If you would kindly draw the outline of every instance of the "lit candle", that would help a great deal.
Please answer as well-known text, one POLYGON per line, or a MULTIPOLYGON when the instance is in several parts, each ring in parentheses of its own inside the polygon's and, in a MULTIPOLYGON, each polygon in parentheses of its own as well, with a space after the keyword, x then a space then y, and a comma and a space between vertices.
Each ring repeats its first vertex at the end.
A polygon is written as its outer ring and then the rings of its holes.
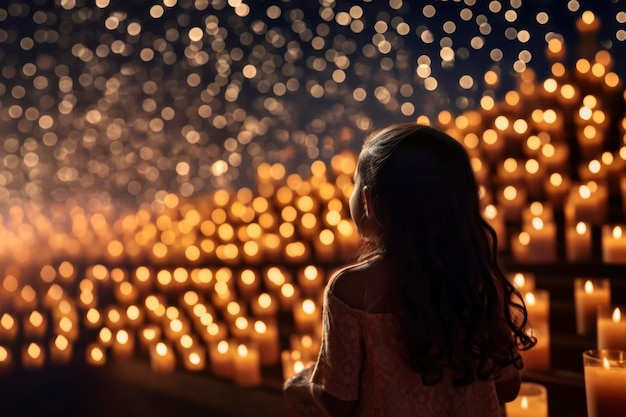
POLYGON ((571 187, 571 179, 567 175, 555 172, 545 179, 543 185, 545 193, 554 206, 560 207, 563 205, 566 198, 571 187))
POLYGON ((161 338, 161 329, 158 325, 154 324, 147 324, 138 331, 138 337, 140 346, 143 352, 147 352, 150 346, 161 338))
POLYGON ((503 249, 507 247, 507 237, 505 221, 502 210, 498 210, 497 206, 492 204, 488 204, 484 209, 483 214, 485 219, 494 230, 498 239, 497 246, 499 250, 503 249))
POLYGON ((134 333, 129 332, 123 329, 119 329, 115 334, 115 338, 112 346, 113 352, 116 358, 121 359, 127 359, 132 357, 134 350, 135 342, 134 333))
POLYGON ((599 309, 598 313, 597 330, 597 349, 614 349, 626 351, 626 315, 625 317, 626 309, 624 306, 616 306, 612 308, 603 307, 599 309))
POLYGON ((317 358, 320 348, 321 338, 315 338, 308 334, 300 335, 292 334, 289 338, 290 346, 292 350, 300 353, 302 362, 308 365, 309 364, 314 362, 317 358))
POLYGON ((91 365, 96 366, 100 366, 106 364, 106 351, 104 347, 97 343, 90 343, 86 349, 86 361, 91 365))
POLYGON ((157 342, 151 344, 149 348, 151 369, 158 374, 167 374, 173 372, 176 365, 176 361, 173 349, 172 349, 170 344, 166 342, 157 342))
POLYGON ((227 340, 222 340, 219 342, 209 346, 209 354, 211 370, 215 376, 227 378, 232 378, 234 375, 234 369, 233 346, 227 340))
POLYGON ((18 328, 18 324, 12 314, 4 313, 0 318, 0 340, 7 341, 11 341, 15 340, 17 334, 18 328))
POLYGON ((43 367, 45 359, 45 353, 42 346, 37 343, 32 342, 22 348, 22 365, 26 368, 30 369, 34 369, 43 367))
POLYGON ((510 185, 503 188, 498 195, 499 196, 498 201, 501 207, 503 208, 505 220, 511 222, 518 222, 521 220, 522 212, 527 200, 527 194, 525 189, 510 185))
POLYGON ((114 285, 114 296, 118 302, 125 305, 132 304, 137 302, 139 296, 139 292, 138 288, 131 283, 127 281, 123 281, 114 285))
POLYGON ((525 224, 523 229, 529 234, 529 241, 527 247, 526 260, 530 262, 554 262, 556 259, 556 226, 554 222, 545 222, 539 217, 534 217, 532 220, 530 225, 525 224))
POLYGON ((49 351, 51 362, 57 364, 66 365, 70 362, 72 354, 73 349, 72 344, 64 335, 59 335, 50 342, 49 351))
POLYGON ((605 224, 602 228, 602 257, 604 262, 609 263, 626 263, 626 235, 622 232, 626 227, 626 225, 622 226, 618 225, 618 226, 611 227, 605 224))
POLYGON ((509 417, 548 417, 548 405, 547 390, 545 386, 536 383, 526 382, 522 382, 521 384, 519 393, 516 399, 505 404, 506 416, 509 417))
POLYGON ((584 375, 587 409, 587 413, 588 417, 622 417, 626 408, 626 395, 624 395, 624 387, 626 387, 626 352, 618 350, 588 350, 583 353, 584 375))
POLYGON ((594 280, 578 278, 574 281, 575 289, 575 300, 577 333, 583 335, 595 332, 597 323, 597 312, 599 307, 609 307, 611 297, 610 288, 610 283, 608 279, 594 280))
POLYGON ((216 344, 227 336, 227 331, 226 326, 220 324, 216 322, 213 322, 206 325, 206 326, 200 333, 201 337, 205 342, 208 346, 216 344))
POLYGON ((583 261, 591 259, 591 245, 592 241, 591 236, 591 229, 585 222, 579 222, 574 226, 566 226, 566 242, 565 240, 566 248, 566 256, 568 261, 583 261))
POLYGON ((542 322, 534 326, 527 329, 527 335, 536 337, 537 343, 534 347, 528 350, 520 352, 524 363, 523 371, 545 371, 550 369, 550 339, 549 324, 546 322, 542 322))
POLYGON ((267 293, 261 293, 251 301, 251 308, 254 315, 259 318, 266 319, 274 319, 277 317, 278 305, 278 300, 274 297, 267 293))
POLYGON ((520 293, 523 294, 527 292, 535 289, 535 283, 536 279, 534 273, 524 272, 517 272, 509 275, 509 279, 513 285, 517 288, 520 293))
POLYGON ((549 323, 549 309, 550 303, 548 291, 543 289, 535 289, 531 291, 527 291, 524 295, 524 299, 528 314, 528 319, 531 326, 535 327, 543 323, 549 323))
POLYGON ((252 269, 244 269, 239 275, 237 282, 237 289, 240 297, 246 300, 250 299, 259 292, 261 280, 256 271, 252 269))
POLYGON ((296 303, 293 312, 296 330, 300 333, 315 333, 315 329, 321 324, 321 319, 320 310, 312 299, 305 299, 300 303, 296 303))
POLYGON ((243 344, 238 344, 234 359, 234 379, 235 383, 241 386, 258 386, 261 382, 261 371, 259 354, 256 347, 243 344))
POLYGON ((198 344, 194 344, 192 347, 186 348, 182 354, 183 358, 183 364, 185 368, 190 371, 200 371, 204 369, 206 360, 205 357, 205 349, 198 344))
POLYGON ((10 371, 13 365, 13 360, 11 351, 4 346, 0 346, 0 374, 2 374, 10 371))
POLYGON ((308 266, 301 268, 298 272, 297 278, 302 294, 313 297, 318 295, 322 292, 324 288, 324 284, 323 273, 319 268, 313 265, 308 265, 308 266))
POLYGON ((275 323, 269 323, 259 320, 254 323, 253 328, 252 339, 258 347, 261 364, 266 365, 274 364, 278 362, 280 349, 278 329, 275 323))
POLYGON ((569 223, 573 223, 582 221, 594 225, 600 225, 604 223, 607 216, 608 206, 608 195, 607 186, 592 182, 587 183, 573 188, 568 197, 565 208, 566 219, 569 223))
POLYGON ((45 335, 47 328, 47 318, 38 311, 36 310, 24 317, 23 328, 23 332, 25 337, 35 339, 42 339, 45 335))
POLYGON ((285 381, 299 372, 303 370, 305 366, 303 362, 301 361, 300 352, 294 351, 285 350, 281 352, 281 363, 283 374, 283 380, 285 381))
POLYGON ((284 283, 280 288, 279 295, 279 299, 280 309, 283 311, 288 311, 292 310, 294 304, 300 298, 299 291, 293 284, 289 283, 284 283))

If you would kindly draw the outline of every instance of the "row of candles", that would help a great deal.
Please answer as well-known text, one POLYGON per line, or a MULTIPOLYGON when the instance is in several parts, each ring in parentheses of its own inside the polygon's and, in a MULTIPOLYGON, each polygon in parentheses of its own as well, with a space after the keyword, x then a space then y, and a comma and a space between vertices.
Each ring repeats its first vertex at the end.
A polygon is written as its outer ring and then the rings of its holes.
POLYGON ((262 384, 262 368, 282 363, 284 377, 289 376, 316 358, 319 347, 321 328, 321 301, 327 273, 317 266, 309 265, 295 271, 277 266, 269 266, 262 270, 252 269, 233 270, 229 267, 164 270, 154 270, 144 266, 136 268, 132 273, 120 268, 110 269, 101 264, 90 266, 79 280, 78 269, 67 261, 54 268, 49 265, 40 270, 41 284, 46 290, 40 294, 31 284, 20 284, 19 278, 9 272, 2 281, 0 288, 0 369, 7 370, 20 365, 26 368, 44 367, 46 359, 53 364, 69 364, 77 341, 89 338, 85 353, 87 362, 93 365, 103 365, 111 354, 115 358, 129 358, 139 354, 148 355, 153 370, 158 373, 172 372, 179 365, 190 371, 210 370, 213 375, 231 379, 243 386, 262 384), (287 331, 281 330, 281 315, 293 324, 287 331), (79 291, 74 297, 68 289, 76 283, 79 291))
MULTIPOLYGON (((576 278, 574 282, 574 301, 576 320, 576 331, 578 335, 596 335, 596 347, 582 352, 586 398, 589 416, 597 417, 618 415, 626 404, 622 391, 626 382, 626 306, 611 304, 611 288, 609 279, 594 279, 576 278)), ((512 281, 520 291, 528 310, 529 329, 528 334, 537 337, 537 343, 532 349, 522 352, 525 371, 546 371, 551 369, 550 359, 549 291, 535 287, 534 275, 518 273, 511 276, 512 281)), ((524 381, 517 400, 506 405, 507 417, 547 416, 547 391, 546 387, 536 383, 524 381)))

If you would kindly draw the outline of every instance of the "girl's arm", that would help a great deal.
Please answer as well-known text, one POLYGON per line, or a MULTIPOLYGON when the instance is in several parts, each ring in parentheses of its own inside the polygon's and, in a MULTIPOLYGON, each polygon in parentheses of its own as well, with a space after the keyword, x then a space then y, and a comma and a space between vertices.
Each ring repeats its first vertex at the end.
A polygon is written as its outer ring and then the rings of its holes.
POLYGON ((314 401, 331 417, 349 417, 353 415, 356 409, 358 401, 346 401, 338 399, 325 391, 321 385, 311 383, 311 391, 314 401))

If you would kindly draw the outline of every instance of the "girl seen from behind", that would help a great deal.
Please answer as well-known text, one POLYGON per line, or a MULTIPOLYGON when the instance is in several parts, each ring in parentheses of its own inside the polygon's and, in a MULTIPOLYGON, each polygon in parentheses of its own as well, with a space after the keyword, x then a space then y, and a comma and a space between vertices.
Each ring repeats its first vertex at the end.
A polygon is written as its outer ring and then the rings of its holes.
POLYGON ((322 345, 316 365, 285 384, 285 394, 293 403, 295 381, 305 378, 314 401, 330 416, 361 416, 496 417, 500 415, 500 404, 514 399, 519 391, 522 361, 518 351, 531 348, 537 342, 525 334, 527 315, 521 296, 503 275, 496 258, 496 234, 483 218, 478 187, 466 152, 460 144, 444 133, 430 127, 414 124, 395 124, 375 132, 366 139, 358 159, 354 191, 350 199, 350 211, 362 239, 361 262, 338 271, 328 283, 324 299, 322 345))

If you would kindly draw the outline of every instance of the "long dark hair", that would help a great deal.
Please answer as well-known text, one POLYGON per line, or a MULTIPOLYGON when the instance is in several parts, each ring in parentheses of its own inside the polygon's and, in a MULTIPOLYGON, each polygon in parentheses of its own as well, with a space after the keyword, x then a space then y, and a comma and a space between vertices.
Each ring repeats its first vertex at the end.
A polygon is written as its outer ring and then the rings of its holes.
POLYGON ((445 368, 453 368, 456 384, 465 385, 475 380, 496 377, 504 367, 513 364, 522 367, 519 351, 531 348, 537 341, 525 333, 527 313, 522 297, 505 276, 497 262, 497 237, 493 229, 483 218, 478 187, 465 149, 449 135, 430 127, 416 124, 396 124, 372 133, 364 143, 357 168, 363 185, 369 187, 374 220, 381 226, 376 228, 379 232, 368 237, 367 253, 382 252, 394 258, 399 268, 400 293, 404 309, 404 323, 411 367, 421 375, 425 384, 432 385, 442 380, 445 368))

